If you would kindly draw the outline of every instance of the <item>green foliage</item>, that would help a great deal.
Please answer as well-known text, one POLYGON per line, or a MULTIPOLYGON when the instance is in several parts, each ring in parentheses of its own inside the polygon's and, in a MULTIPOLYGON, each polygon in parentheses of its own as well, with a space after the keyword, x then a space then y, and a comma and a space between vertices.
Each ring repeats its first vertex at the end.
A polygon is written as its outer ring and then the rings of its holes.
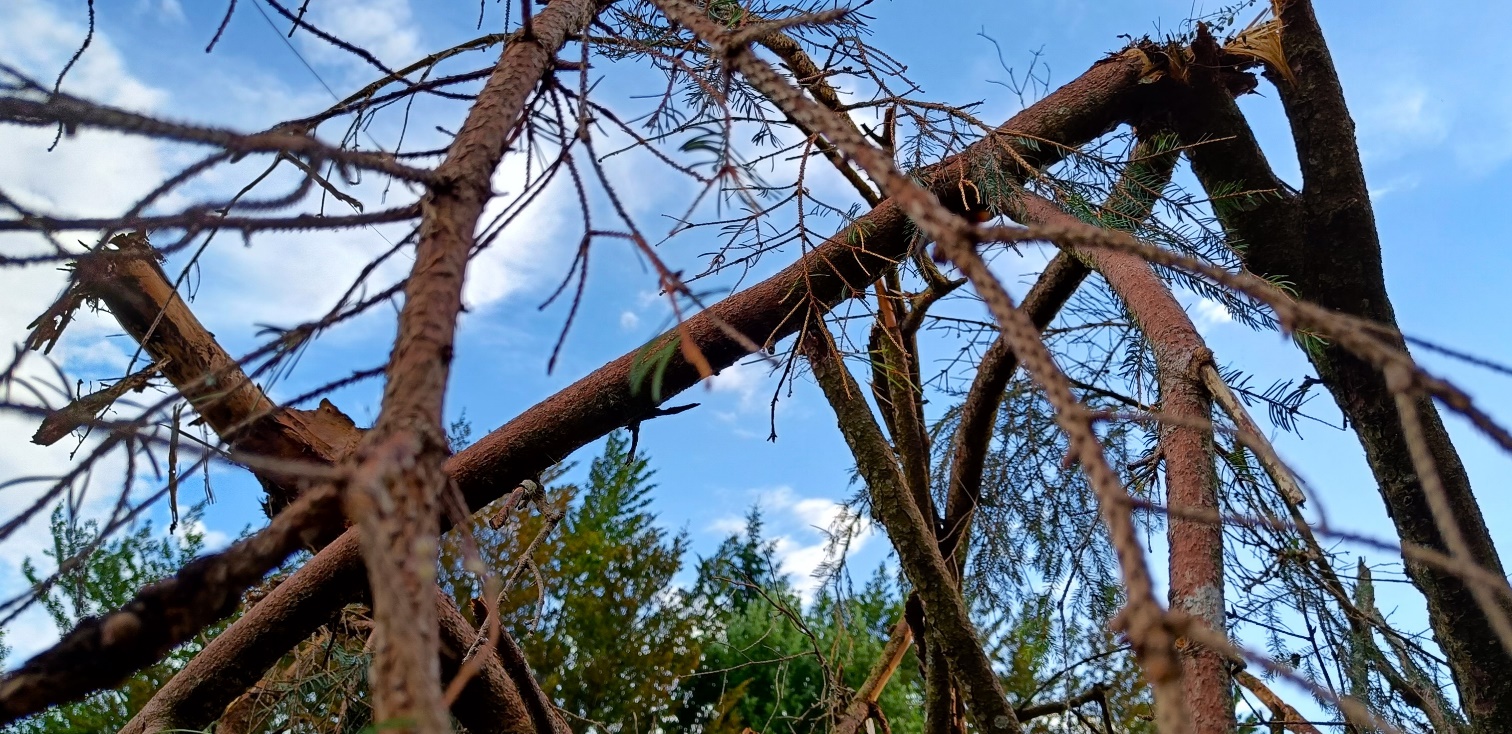
POLYGON ((662 395, 663 379, 666 369, 670 366, 673 356, 678 353, 682 336, 679 332, 662 340, 661 345, 654 340, 646 344, 637 352, 632 364, 629 376, 632 394, 639 394, 642 388, 650 377, 650 397, 655 402, 660 402, 662 395))
POLYGON ((460 451, 470 445, 473 428, 471 422, 468 418, 464 409, 455 420, 448 424, 447 429, 448 446, 454 452, 460 451))
MULTIPOLYGON (((147 521, 101 542, 99 525, 96 521, 70 522, 61 506, 50 517, 52 548, 43 554, 58 565, 100 544, 40 596, 40 602, 61 634, 70 630, 82 619, 117 609, 130 600, 141 587, 172 574, 204 549, 204 535, 198 529, 203 506, 197 506, 184 515, 182 535, 158 535, 147 521)), ((89 734, 116 730, 123 726, 178 669, 197 653, 227 624, 220 623, 176 649, 163 661, 136 674, 116 689, 100 692, 74 703, 58 707, 19 722, 12 731, 22 734, 89 734)), ((28 557, 21 566, 24 577, 35 586, 48 576, 28 557)))
MULTIPOLYGON (((592 462, 586 487, 568 485, 551 492, 550 504, 565 514, 560 528, 548 535, 534 553, 534 570, 523 573, 501 607, 502 617, 524 650, 544 690, 572 717, 601 724, 610 731, 647 731, 671 711, 673 691, 681 677, 692 670, 698 657, 696 622, 672 587, 687 548, 685 535, 670 536, 657 526, 648 508, 652 473, 644 456, 630 460, 626 436, 611 434, 603 454, 592 462)), ((512 528, 473 527, 481 555, 488 567, 505 574, 541 530, 545 520, 537 513, 512 528)), ((463 574, 460 547, 452 544, 443 563, 443 577, 461 602, 481 594, 475 580, 463 574)))
MULTIPOLYGON (((679 722, 684 731, 737 734, 747 727, 766 733, 825 731, 832 708, 859 686, 880 657, 894 622, 901 616, 903 599, 881 568, 860 591, 843 599, 824 593, 805 611, 792 587, 771 561, 774 545, 762 538, 760 514, 754 511, 748 517, 745 534, 728 537, 712 557, 700 561, 697 580, 688 595, 689 603, 701 611, 707 638, 697 672, 681 685, 679 722)), ((921 732, 922 688, 917 662, 910 651, 878 701, 894 732, 921 732)))

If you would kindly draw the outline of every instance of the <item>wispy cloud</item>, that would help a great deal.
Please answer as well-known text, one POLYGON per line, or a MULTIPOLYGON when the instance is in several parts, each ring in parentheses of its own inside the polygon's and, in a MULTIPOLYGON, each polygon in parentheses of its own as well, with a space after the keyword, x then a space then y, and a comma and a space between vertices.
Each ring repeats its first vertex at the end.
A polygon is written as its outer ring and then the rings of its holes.
MULTIPOLYGON (((876 535, 875 528, 867 518, 855 516, 842 504, 828 497, 799 495, 793 488, 784 485, 750 491, 755 503, 762 513, 766 537, 774 543, 775 559, 778 571, 788 576, 804 603, 814 600, 820 588, 821 579, 815 576, 820 567, 837 559, 838 552, 856 553, 863 549, 876 535)), ((714 519, 706 529, 723 534, 743 532, 746 518, 733 514, 714 519)))
MULTIPOLYGON (((391 68, 416 60, 421 56, 419 26, 415 20, 408 0, 325 0, 311 5, 308 19, 314 26, 372 55, 391 68)), ((295 36, 304 52, 315 62, 341 65, 370 77, 375 68, 360 57, 330 44, 305 31, 296 31, 295 36)))
POLYGON ((1195 308, 1191 309, 1195 312, 1195 325, 1199 331, 1205 334, 1217 327, 1232 322, 1233 318, 1227 308, 1222 304, 1209 298, 1204 297, 1197 301, 1195 308))

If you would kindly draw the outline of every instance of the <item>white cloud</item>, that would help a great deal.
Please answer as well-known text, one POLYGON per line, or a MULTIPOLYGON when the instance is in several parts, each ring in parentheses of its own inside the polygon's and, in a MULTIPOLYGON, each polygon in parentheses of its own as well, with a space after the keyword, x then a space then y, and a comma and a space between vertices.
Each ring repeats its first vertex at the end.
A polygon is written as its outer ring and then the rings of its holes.
POLYGON ((1371 181, 1367 178, 1368 194, 1373 201, 1378 201, 1383 198, 1394 194, 1413 190, 1421 183, 1418 175, 1400 175, 1389 178, 1384 181, 1371 181))
MULTIPOLYGON (((568 203, 568 198, 553 195, 559 188, 571 185, 564 176, 553 180, 544 192, 525 211, 514 217, 509 226, 490 246, 469 263, 463 301, 472 309, 483 308, 519 293, 539 292, 552 287, 568 266, 574 250, 561 244, 568 203)), ((485 224, 494 220, 526 187, 526 160, 524 155, 514 154, 506 157, 493 177, 493 190, 502 194, 489 203, 481 220, 485 224)))
POLYGON ((633 311, 626 310, 621 313, 619 323, 622 330, 629 331, 633 330, 639 326, 640 322, 639 316, 633 311))
MULTIPOLYGON (((0 48, 5 48, 5 60, 46 83, 52 81, 86 37, 87 27, 81 22, 83 14, 60 15, 54 7, 36 0, 11 0, 0 5, 0 48)), ((89 48, 77 61, 64 81, 63 90, 109 104, 136 110, 152 109, 164 100, 165 94, 132 77, 125 69, 123 60, 108 36, 98 30, 89 48)))
MULTIPOLYGON (((796 591, 805 603, 812 601, 820 588, 820 580, 813 575, 821 566, 836 559, 836 554, 843 549, 847 553, 859 552, 877 533, 868 518, 852 516, 844 505, 829 498, 800 496, 788 485, 752 491, 762 514, 767 536, 774 544, 775 561, 778 571, 790 577, 796 591), (834 540, 848 538, 848 543, 835 544, 834 540)), ((743 532, 746 525, 744 517, 731 515, 718 518, 709 524, 708 529, 723 534, 743 532)))
POLYGON ((1195 306, 1196 318, 1196 325, 1200 331, 1205 333, 1212 328, 1224 324, 1230 323, 1233 319, 1227 308, 1217 301, 1204 297, 1195 306))
MULTIPOLYGON (((5 182, 5 192, 24 206, 40 207, 48 212, 81 215, 119 213, 161 180, 160 145, 147 140, 111 133, 85 130, 61 140, 55 150, 47 151, 55 136, 55 129, 8 126, 0 140, 0 180, 5 182), (87 169, 89 176, 77 175, 87 169)), ((86 28, 36 0, 23 0, 0 6, 0 48, 6 49, 6 60, 46 85, 64 66, 85 35, 86 28)), ((167 93, 132 77, 107 34, 98 31, 89 49, 79 59, 64 81, 63 90, 103 103, 138 111, 150 111, 163 105, 167 93)), ((5 250, 14 254, 17 238, 0 239, 5 250)), ((40 244, 40 238, 29 238, 33 244, 40 244)))
POLYGON ((738 408, 742 413, 751 409, 756 405, 758 391, 763 389, 771 378, 771 370, 766 362, 756 359, 749 359, 729 366, 709 379, 708 383, 712 392, 729 394, 738 397, 738 408))
POLYGON ((233 540, 231 535, 222 531, 207 527, 203 521, 197 519, 191 522, 180 524, 172 535, 183 541, 190 533, 196 533, 202 536, 205 552, 213 552, 227 547, 233 540))
MULTIPOLYGON (((164 178, 162 147, 149 140, 86 130, 65 139, 50 153, 54 130, 7 126, 0 135, 0 178, 7 194, 23 204, 62 216, 119 214, 164 178)), ((0 44, 8 61, 47 84, 63 66, 87 33, 81 18, 33 0, 17 0, 0 5, 0 44)), ((98 30, 90 47, 70 71, 63 89, 101 102, 143 112, 158 109, 168 100, 167 94, 132 75, 108 34, 98 30)), ((74 378, 119 377, 125 367, 127 342, 106 338, 120 329, 109 316, 81 308, 51 356, 74 378)), ((0 271, 0 346, 8 348, 26 338, 26 325, 44 311, 62 290, 68 278, 54 263, 0 271)), ((60 476, 76 466, 76 440, 68 438, 49 448, 30 443, 38 419, 15 413, 0 413, 0 481, 22 476, 60 476)), ((42 560, 40 550, 48 545, 48 507, 0 543, 0 588, 7 596, 24 588, 18 565, 28 556, 42 560)), ((94 465, 91 490, 85 496, 83 514, 90 516, 113 504, 125 469, 125 458, 117 451, 94 465)), ((33 611, 9 625, 8 641, 18 661, 55 639, 56 633, 46 616, 33 611)), ((11 486, 0 493, 0 518, 12 520, 40 497, 46 484, 11 486)), ((15 373, 17 380, 57 386, 60 381, 47 358, 29 353, 15 373)), ((0 252, 10 255, 52 250, 43 238, 30 235, 0 236, 0 252)), ((16 386, 6 398, 39 406, 40 400, 16 386)), ((65 399, 59 393, 44 389, 46 404, 57 408, 65 399)), ((78 457, 86 456, 98 441, 98 436, 79 450, 78 457)), ((88 235, 59 236, 67 246, 88 235)), ((98 387, 85 383, 84 391, 98 387)))
MULTIPOLYGON (((421 55, 418 28, 408 0, 322 0, 311 5, 308 20, 312 25, 352 45, 367 51, 392 69, 418 59, 421 55)), ((367 76, 376 71, 369 63, 347 51, 338 48, 301 29, 294 34, 302 49, 313 61, 341 64, 367 76)), ((287 26, 287 20, 278 18, 280 25, 287 26)))

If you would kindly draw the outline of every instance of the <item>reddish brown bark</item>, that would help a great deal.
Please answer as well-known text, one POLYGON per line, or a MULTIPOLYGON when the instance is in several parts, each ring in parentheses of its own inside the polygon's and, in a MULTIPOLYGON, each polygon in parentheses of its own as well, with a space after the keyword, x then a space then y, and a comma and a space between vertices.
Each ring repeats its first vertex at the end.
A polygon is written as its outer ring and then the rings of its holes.
POLYGON ((508 44, 432 178, 423 206, 413 270, 407 282, 379 417, 356 451, 356 466, 346 494, 346 505, 358 528, 372 592, 374 627, 370 676, 376 722, 404 731, 439 734, 450 729, 442 699, 437 650, 439 635, 436 608, 430 596, 439 546, 439 503, 449 481, 442 468, 448 451, 442 416, 465 273, 484 206, 492 197, 492 177, 537 85, 554 67, 553 59, 570 34, 581 31, 611 0, 554 0, 532 21, 531 32, 508 44))
MULTIPOLYGON (((517 689, 497 659, 490 656, 477 670, 453 705, 452 713, 469 731, 478 734, 536 734, 517 689)), ((202 656, 197 656, 187 667, 167 683, 130 722, 120 730, 120 734, 144 734, 202 728, 202 725, 186 726, 189 721, 213 721, 221 715, 222 709, 195 712, 185 705, 195 702, 178 695, 193 679, 193 672, 202 656)), ((440 661, 443 678, 449 679, 457 673, 463 655, 471 645, 477 633, 466 621, 446 594, 436 589, 433 597, 437 606, 441 632, 440 661)), ((359 599, 366 594, 366 589, 359 583, 348 586, 343 590, 359 599)), ((253 673, 252 683, 262 676, 260 671, 253 673)), ((288 644, 292 647, 300 639, 292 639, 288 644)), ((254 610, 264 609, 261 603, 254 610)))
MULTIPOLYGON (((1001 337, 993 342, 979 363, 977 374, 961 410, 960 422, 953 439, 953 457, 945 513, 937 528, 939 551, 958 585, 966 558, 963 542, 969 537, 972 517, 979 503, 983 467, 1001 399, 1018 362, 1007 342, 1001 337)), ((1045 328, 1083 280, 1089 269, 1071 256, 1060 254, 1049 264, 1031 290, 1023 307, 1039 329, 1045 328)), ((947 663, 935 644, 917 646, 927 653, 926 672, 925 723, 927 732, 948 732, 956 726, 954 688, 947 663)), ((852 734, 863 721, 866 711, 858 694, 834 734, 852 734)), ((914 637, 905 617, 898 624, 888 645, 905 644, 914 637)))
MULTIPOLYGON (((268 669, 286 653, 331 619, 332 612, 345 604, 366 598, 365 577, 350 570, 362 566, 357 542, 337 543, 323 550, 251 608, 242 617, 216 637, 156 693, 151 701, 122 730, 122 734, 150 734, 173 729, 201 730, 214 721, 231 701, 258 681, 268 669), (313 606, 325 610, 319 618, 301 616, 301 612, 313 606)), ((355 532, 343 537, 355 540, 355 532)))
MULTIPOLYGON (((1211 430, 1198 427, 1211 421, 1212 402, 1199 371, 1212 362, 1212 354, 1172 293, 1147 262, 1131 254, 1099 249, 1081 253, 1126 305, 1153 350, 1158 369, 1161 414, 1173 419, 1160 427, 1160 448, 1164 461, 1169 506, 1173 508, 1215 513, 1219 510, 1211 430)), ((1218 632, 1225 630, 1222 526, 1175 514, 1168 521, 1170 606, 1194 616, 1218 632)), ((1235 727, 1228 662, 1214 650, 1185 644, 1182 681, 1193 730, 1199 734, 1226 734, 1235 727)), ((1014 218, 1027 224, 1073 224, 1079 221, 1043 198, 1027 194, 1018 200, 1014 218)))
MULTIPOLYGON (((519 653, 517 645, 502 629, 497 650, 480 649, 476 654, 487 656, 471 675, 452 706, 452 713, 470 734, 543 734, 532 709, 522 694, 541 701, 543 695, 519 653), (520 657, 506 663, 502 658, 520 657)), ((440 626, 442 680, 454 679, 464 662, 463 657, 478 635, 445 592, 437 587, 435 597, 440 626)))
MULTIPOLYGON (((143 234, 116 235, 108 247, 78 261, 73 280, 57 305, 33 324, 35 330, 27 346, 48 349, 83 299, 98 299, 154 362, 163 361, 162 375, 177 386, 203 420, 238 453, 297 462, 329 464, 339 460, 352 446, 354 423, 328 402, 313 412, 275 406, 203 326, 175 290, 159 265, 159 256, 143 234)), ((269 498, 269 507, 275 512, 294 498, 303 486, 301 478, 264 471, 258 473, 269 498)))
MULTIPOLYGON (((127 605, 104 616, 86 618, 49 650, 30 659, 0 682, 0 723, 6 723, 60 702, 77 699, 95 690, 115 685, 129 674, 157 662, 180 643, 231 612, 240 601, 241 591, 262 579, 268 568, 287 556, 286 548, 311 540, 306 527, 290 522, 286 512, 263 532, 233 545, 225 552, 193 560, 172 577, 144 587, 127 605)), ((328 490, 317 503, 328 510, 336 509, 328 490)), ((305 499, 318 500, 312 493, 305 499)))

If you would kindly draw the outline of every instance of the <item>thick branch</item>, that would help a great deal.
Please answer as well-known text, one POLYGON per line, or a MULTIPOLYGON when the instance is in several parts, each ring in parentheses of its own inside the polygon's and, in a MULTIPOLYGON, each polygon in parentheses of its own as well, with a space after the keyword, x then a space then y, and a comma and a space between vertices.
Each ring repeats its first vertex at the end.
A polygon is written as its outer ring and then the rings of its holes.
POLYGON ((399 722, 399 730, 435 734, 448 731, 437 658, 438 622, 430 596, 439 541, 439 501, 449 482, 442 469, 448 449, 441 417, 465 275, 480 217, 492 194, 491 180, 534 89, 554 67, 553 60, 570 33, 581 30, 613 0, 553 0, 532 22, 532 32, 507 46, 456 135, 421 205, 423 215, 413 268, 407 283, 379 417, 355 453, 357 463, 346 497, 347 511, 357 523, 371 586, 375 627, 371 676, 376 722, 399 722))
MULTIPOLYGON (((453 713, 470 734, 543 734, 534 724, 529 707, 522 698, 516 679, 501 661, 500 654, 485 650, 477 653, 486 657, 471 675, 452 707, 453 713)), ((467 622, 448 595, 439 588, 435 588, 435 599, 440 623, 441 657, 441 672, 444 679, 452 679, 458 672, 477 633, 467 622)), ((501 629, 500 650, 517 647, 506 631, 501 629)), ((536 685, 527 668, 525 674, 530 685, 536 685)), ((535 687, 530 693, 539 697, 539 688, 535 687)))
MULTIPOLYGON (((1127 492, 1107 461, 1087 411, 1076 400, 1067 381, 1033 326, 974 248, 984 234, 940 202, 940 198, 898 169, 890 156, 858 136, 830 112, 799 94, 765 63, 684 0, 652 0, 664 13, 722 53, 728 64, 778 107, 822 134, 854 160, 894 198, 923 233, 937 243, 937 253, 955 263, 990 308, 996 322, 1056 410, 1057 422, 1069 436, 1074 458, 1079 460, 1095 492, 1119 560, 1130 600, 1119 621, 1154 687, 1157 701, 1157 725, 1174 733, 1186 732, 1190 726, 1179 685, 1180 671, 1169 621, 1153 595, 1153 584, 1127 501, 1127 492)), ((1011 716, 988 716, 988 711, 974 707, 973 714, 984 728, 1011 725, 1011 716)), ((966 691, 979 706, 992 701, 978 689, 966 691)), ((927 549, 938 556, 937 546, 927 549)))
POLYGON ((857 384, 844 367, 827 330, 820 326, 803 336, 800 347, 837 416, 840 429, 870 490, 873 509, 887 529, 905 572, 926 610, 926 625, 938 638, 940 648, 969 702, 970 711, 983 732, 1019 732, 1018 721, 987 656, 973 628, 959 589, 952 583, 953 573, 940 553, 934 531, 913 502, 892 453, 857 384))
POLYGON ((0 686, 0 723, 6 723, 60 702, 77 699, 93 691, 113 686, 130 674, 155 663, 183 641, 236 609, 242 591, 263 578, 268 569, 283 561, 288 549, 310 541, 311 524, 300 522, 314 519, 340 522, 332 488, 313 491, 272 521, 268 528, 220 553, 195 559, 173 576, 145 587, 124 607, 103 616, 85 619, 53 646, 8 675, 0 686), (308 504, 316 514, 303 511, 308 504), (335 516, 322 519, 320 512, 335 516))
MULTIPOLYGON (((817 100, 828 108, 840 114, 843 105, 835 89, 829 83, 824 73, 795 38, 779 29, 759 36, 756 41, 781 58, 794 75, 797 82, 817 100)), ((816 141, 816 146, 837 171, 850 183, 868 206, 875 207, 883 200, 875 191, 829 142, 820 137, 816 141)), ((814 132, 793 121, 798 128, 807 135, 814 136, 814 132)))

